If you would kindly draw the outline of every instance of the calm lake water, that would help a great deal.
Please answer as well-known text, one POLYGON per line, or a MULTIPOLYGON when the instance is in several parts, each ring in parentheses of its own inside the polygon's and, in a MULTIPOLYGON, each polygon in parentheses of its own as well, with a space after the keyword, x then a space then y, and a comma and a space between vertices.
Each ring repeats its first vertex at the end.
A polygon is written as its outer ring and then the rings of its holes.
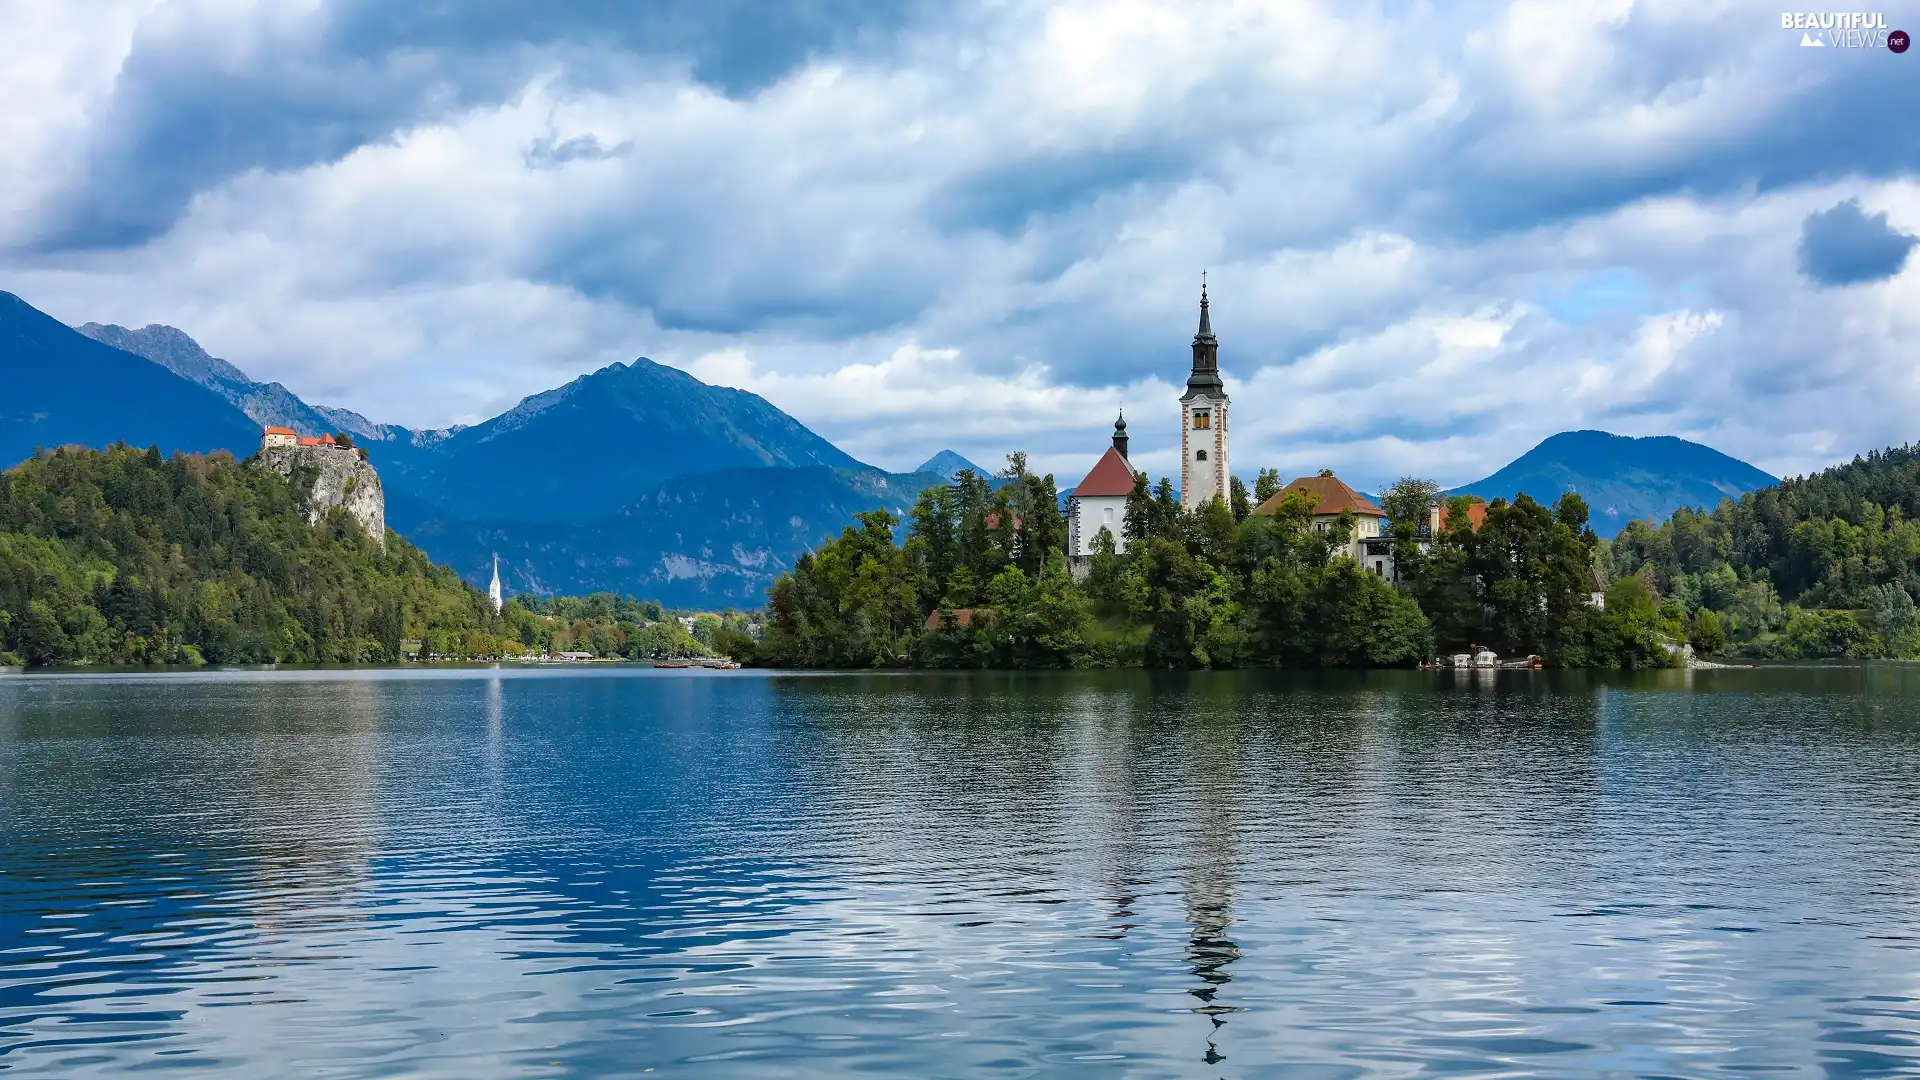
POLYGON ((1666 672, 1637 678, 1550 674, 789 676, 610 669, 0 677, 0 1073, 67 1078, 155 1071, 197 1076, 984 1076, 1869 1075, 1920 1070, 1920 672, 1887 668, 1666 672))

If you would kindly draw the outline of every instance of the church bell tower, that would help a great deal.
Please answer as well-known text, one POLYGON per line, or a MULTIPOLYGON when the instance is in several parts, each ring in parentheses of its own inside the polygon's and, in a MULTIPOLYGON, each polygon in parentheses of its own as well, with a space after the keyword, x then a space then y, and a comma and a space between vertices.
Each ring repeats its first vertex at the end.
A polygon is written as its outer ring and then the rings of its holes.
POLYGON ((1228 427, 1229 400, 1218 370, 1217 341, 1211 328, 1207 290, 1204 273, 1198 327, 1192 342, 1192 366, 1185 393, 1181 398, 1182 431, 1181 500, 1183 509, 1195 512, 1215 498, 1226 500, 1229 494, 1228 427))

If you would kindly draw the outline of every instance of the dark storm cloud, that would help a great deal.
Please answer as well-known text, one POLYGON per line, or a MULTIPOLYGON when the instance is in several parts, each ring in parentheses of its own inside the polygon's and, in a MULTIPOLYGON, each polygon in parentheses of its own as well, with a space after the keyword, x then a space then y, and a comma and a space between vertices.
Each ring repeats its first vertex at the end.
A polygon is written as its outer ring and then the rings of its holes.
POLYGON ((552 136, 544 136, 530 145, 522 157, 528 167, 539 169, 556 168, 574 161, 604 161, 626 156, 633 149, 632 141, 624 141, 612 146, 606 146, 594 135, 582 135, 558 141, 552 136))
POLYGON ((696 80, 734 97, 748 96, 774 83, 816 55, 863 54, 887 48, 899 30, 932 6, 922 0, 608 0, 417 0, 400 4, 389 0, 352 0, 334 18, 333 44, 345 55, 376 55, 402 50, 493 53, 511 47, 560 43, 650 57, 685 57, 696 80))
POLYGON ((1822 285, 1839 286, 1882 280, 1899 272, 1917 239, 1890 227, 1886 213, 1866 214, 1857 199, 1848 199, 1827 210, 1810 214, 1803 223, 1798 252, 1801 273, 1822 285))
MULTIPOLYGON (((476 2, 356 0, 329 12, 315 34, 263 32, 239 60, 220 61, 217 39, 234 28, 208 25, 197 32, 138 35, 91 136, 86 168, 67 196, 47 208, 31 247, 41 251, 134 247, 168 230, 195 194, 251 169, 287 170, 330 161, 417 123, 453 116, 477 103, 496 103, 519 91, 531 75, 567 57, 567 78, 589 85, 605 72, 595 60, 611 52, 668 69, 690 70, 694 79, 730 95, 751 95, 823 52, 879 50, 919 10, 918 0, 660 0, 642 5, 612 0, 480 0, 476 2)), ((552 148, 585 157, 593 148, 577 144, 552 148)))
POLYGON ((1679 33, 1673 26, 1635 17, 1609 32, 1615 63, 1602 94, 1558 115, 1497 82, 1487 69, 1467 72, 1471 115, 1412 143, 1392 159, 1393 182, 1378 186, 1377 213, 1412 230, 1467 241, 1600 213, 1650 197, 1680 193, 1703 198, 1773 191, 1844 176, 1888 178, 1920 170, 1920 83, 1901 59, 1881 51, 1828 56, 1791 53, 1793 64, 1777 60, 1782 45, 1770 34, 1679 33), (1728 91, 1741 67, 1770 74, 1730 100, 1711 106, 1712 116, 1679 131, 1635 130, 1634 111, 1650 108, 1677 109, 1728 91))

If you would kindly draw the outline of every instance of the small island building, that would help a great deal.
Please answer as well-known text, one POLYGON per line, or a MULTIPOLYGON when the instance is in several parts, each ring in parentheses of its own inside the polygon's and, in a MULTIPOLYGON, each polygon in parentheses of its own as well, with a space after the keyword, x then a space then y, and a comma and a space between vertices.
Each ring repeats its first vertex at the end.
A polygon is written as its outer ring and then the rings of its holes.
POLYGON ((1106 531, 1111 535, 1116 553, 1126 549, 1126 504, 1134 484, 1134 474, 1127 457, 1129 444, 1123 412, 1115 422, 1111 445, 1069 497, 1068 518, 1068 550, 1070 571, 1077 577, 1084 576, 1096 549, 1099 532, 1106 531))
POLYGON ((1387 515, 1377 504, 1342 481, 1329 470, 1315 476, 1297 478, 1251 511, 1253 516, 1270 516, 1276 513, 1287 498, 1295 492, 1306 492, 1314 501, 1310 527, 1323 534, 1333 528, 1343 513, 1350 513, 1354 521, 1354 534, 1339 554, 1345 554, 1367 569, 1384 576, 1392 576, 1390 557, 1369 553, 1379 549, 1368 541, 1381 541, 1386 531, 1387 515))
MULTIPOLYGON (((1383 527, 1381 535, 1365 539, 1361 543, 1361 565, 1391 581, 1398 582, 1396 565, 1393 556, 1394 537, 1384 534, 1390 523, 1383 527)), ((1430 501, 1426 520, 1416 523, 1414 541, 1421 552, 1431 552, 1433 540, 1443 532, 1448 511, 1448 499, 1444 495, 1430 501)), ((1466 505, 1466 518, 1469 529, 1477 533, 1486 519, 1487 503, 1477 500, 1466 505)))

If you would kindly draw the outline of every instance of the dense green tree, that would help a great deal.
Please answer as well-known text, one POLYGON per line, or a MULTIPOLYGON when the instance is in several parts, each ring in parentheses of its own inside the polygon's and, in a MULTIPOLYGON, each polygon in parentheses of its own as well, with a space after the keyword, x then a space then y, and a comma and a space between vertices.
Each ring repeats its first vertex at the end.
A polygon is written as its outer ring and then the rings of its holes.
POLYGON ((1281 491, 1283 484, 1279 470, 1271 468, 1261 468, 1257 474, 1253 496, 1253 501, 1256 506, 1265 502, 1281 491))
POLYGON ((1726 647, 1728 639, 1721 620, 1712 609, 1702 608, 1693 615, 1688 628, 1688 640, 1698 655, 1709 656, 1718 653, 1726 647))
POLYGON ((380 545, 340 510, 310 524, 308 496, 314 477, 302 469, 289 479, 223 455, 162 457, 157 450, 116 446, 103 451, 68 449, 43 453, 0 476, 0 651, 34 664, 114 664, 392 661, 432 633, 473 634, 492 652, 494 638, 513 638, 512 617, 494 615, 484 596, 390 531, 380 545))
POLYGON ((858 528, 847 527, 839 540, 801 557, 792 573, 782 576, 772 588, 761 655, 776 665, 804 667, 863 667, 898 666, 908 663, 924 616, 919 600, 930 588, 906 551, 894 543, 895 518, 884 510, 857 514, 858 528))

